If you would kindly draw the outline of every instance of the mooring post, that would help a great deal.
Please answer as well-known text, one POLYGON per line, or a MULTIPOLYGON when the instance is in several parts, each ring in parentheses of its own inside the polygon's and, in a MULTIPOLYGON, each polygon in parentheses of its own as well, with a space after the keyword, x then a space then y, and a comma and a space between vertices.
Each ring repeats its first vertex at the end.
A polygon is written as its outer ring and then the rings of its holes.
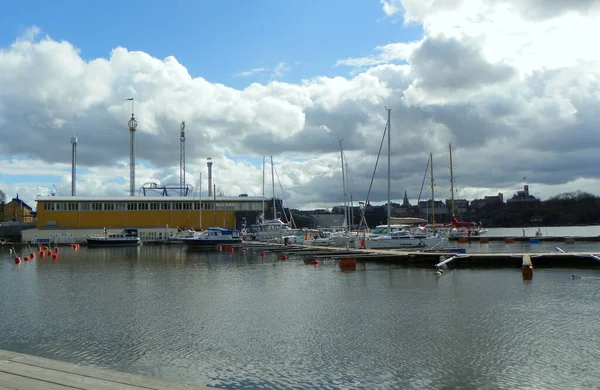
POLYGON ((522 259, 522 274, 523 280, 531 280, 533 277, 533 266, 531 260, 531 258, 529 254, 523 254, 522 259))

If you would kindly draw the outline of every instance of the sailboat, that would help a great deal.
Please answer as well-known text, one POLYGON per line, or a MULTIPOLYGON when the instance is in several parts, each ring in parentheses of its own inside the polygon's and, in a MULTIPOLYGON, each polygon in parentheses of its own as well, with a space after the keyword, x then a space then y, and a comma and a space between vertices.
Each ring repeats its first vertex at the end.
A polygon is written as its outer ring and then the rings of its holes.
POLYGON ((455 214, 454 189, 453 164, 452 155, 452 147, 449 142, 450 173, 451 204, 451 211, 452 215, 451 228, 448 234, 451 237, 457 237, 475 235, 475 236, 486 233, 488 230, 483 228, 475 222, 461 221, 458 220, 455 214))
POLYGON ((388 186, 387 193, 388 197, 387 202, 387 225, 381 225, 372 230, 368 237, 364 239, 364 247, 368 249, 418 249, 443 248, 445 241, 443 237, 436 235, 429 235, 424 232, 418 232, 416 233, 412 231, 412 225, 391 225, 391 206, 391 112, 391 108, 386 108, 388 116, 387 123, 388 149, 388 186))
MULTIPOLYGON (((249 229, 246 236, 249 240, 265 241, 282 240, 282 237, 291 235, 292 228, 290 227, 289 223, 283 222, 277 215, 277 209, 275 195, 274 168, 272 155, 271 158, 271 170, 273 194, 273 219, 265 219, 264 214, 261 214, 256 224, 252 224, 249 229)), ((264 197, 264 171, 265 163, 263 158, 263 199, 264 197)), ((263 213, 264 211, 264 205, 263 207, 263 213)))

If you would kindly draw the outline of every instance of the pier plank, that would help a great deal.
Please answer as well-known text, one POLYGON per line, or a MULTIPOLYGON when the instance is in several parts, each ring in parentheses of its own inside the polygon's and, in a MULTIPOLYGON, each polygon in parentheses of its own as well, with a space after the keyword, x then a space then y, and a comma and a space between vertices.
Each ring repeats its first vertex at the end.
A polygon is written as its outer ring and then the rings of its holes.
POLYGON ((6 386, 10 389, 14 388, 19 389, 25 389, 36 388, 41 382, 40 389, 102 389, 111 390, 115 389, 132 390, 154 390, 207 389, 206 387, 186 384, 171 383, 152 378, 131 374, 107 370, 37 357, 8 351, 0 350, 0 386, 6 386))

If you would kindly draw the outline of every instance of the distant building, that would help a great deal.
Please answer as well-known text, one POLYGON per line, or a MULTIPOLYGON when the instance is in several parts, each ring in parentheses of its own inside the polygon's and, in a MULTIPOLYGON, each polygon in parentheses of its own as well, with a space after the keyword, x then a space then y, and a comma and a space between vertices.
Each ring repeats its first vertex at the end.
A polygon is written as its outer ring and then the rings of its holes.
POLYGON ((529 189, 528 185, 524 185, 523 191, 518 191, 514 194, 512 198, 507 200, 507 205, 511 207, 533 207, 538 206, 541 202, 540 200, 529 193, 529 189))
POLYGON ((17 196, 7 203, 3 205, 2 210, 2 221, 23 222, 35 222, 35 214, 32 208, 17 196))
MULTIPOLYGON (((465 199, 454 199, 454 212, 456 216, 460 216, 466 214, 469 210, 469 202, 465 199)), ((450 213, 451 215, 452 213, 452 199, 446 199, 446 204, 450 213)))
POLYGON ((450 212, 448 208, 443 201, 438 201, 440 200, 434 202, 434 208, 432 208, 432 203, 431 199, 426 201, 419 201, 419 208, 421 213, 420 217, 427 220, 431 222, 433 211, 435 214, 435 222, 446 222, 450 221, 450 212))

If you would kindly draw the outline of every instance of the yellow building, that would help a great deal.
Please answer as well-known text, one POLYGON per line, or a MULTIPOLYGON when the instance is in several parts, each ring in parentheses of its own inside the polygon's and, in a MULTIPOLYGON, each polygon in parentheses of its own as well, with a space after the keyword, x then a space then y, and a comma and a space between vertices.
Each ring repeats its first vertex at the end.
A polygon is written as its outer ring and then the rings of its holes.
POLYGON ((35 214, 30 206, 20 199, 17 194, 16 198, 14 198, 9 202, 3 205, 2 210, 2 221, 25 222, 33 222, 35 219, 35 214))
POLYGON ((37 198, 37 229, 64 229, 123 228, 127 227, 142 228, 169 226, 196 230, 215 226, 229 228, 241 229, 244 221, 249 225, 255 222, 258 215, 263 212, 266 202, 266 198, 245 196, 233 197, 217 197, 213 199, 201 200, 178 196, 133 196, 111 197, 85 196, 46 196, 37 198))

